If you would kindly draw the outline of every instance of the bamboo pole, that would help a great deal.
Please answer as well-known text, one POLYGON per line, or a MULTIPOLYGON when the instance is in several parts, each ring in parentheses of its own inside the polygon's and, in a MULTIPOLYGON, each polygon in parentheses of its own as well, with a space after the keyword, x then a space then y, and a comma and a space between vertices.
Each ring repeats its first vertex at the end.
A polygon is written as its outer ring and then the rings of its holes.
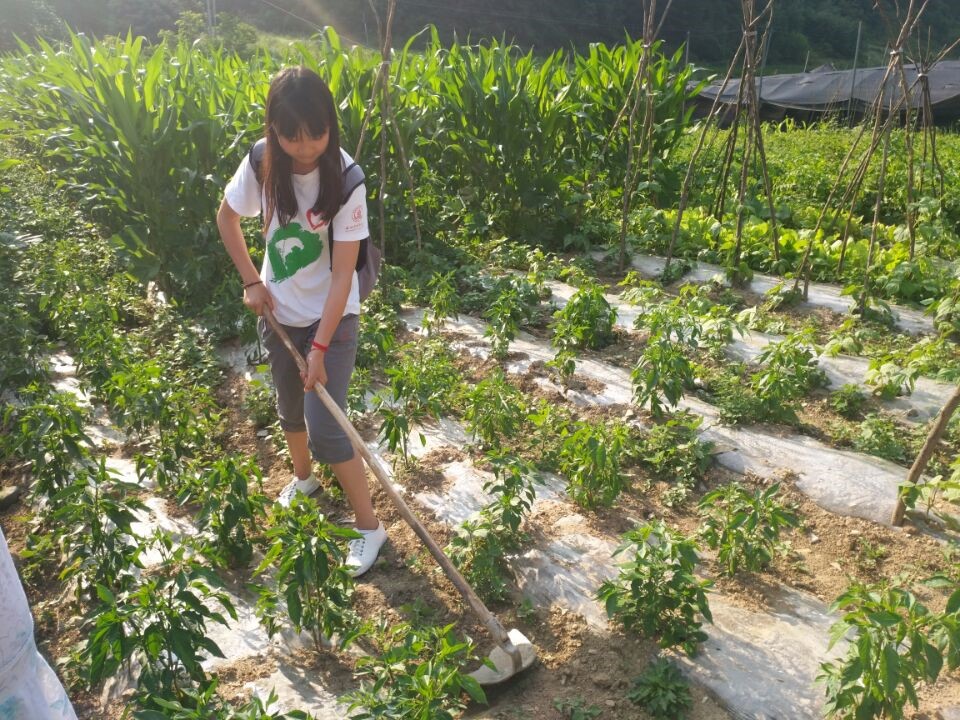
MULTIPOLYGON (((932 427, 919 454, 911 467, 906 479, 904 485, 909 486, 917 484, 932 457, 937 444, 942 436, 951 418, 960 404, 960 388, 959 386, 938 414, 932 427)), ((891 524, 896 527, 902 526, 905 513, 905 505, 901 494, 898 498, 896 507, 891 517, 891 524)))

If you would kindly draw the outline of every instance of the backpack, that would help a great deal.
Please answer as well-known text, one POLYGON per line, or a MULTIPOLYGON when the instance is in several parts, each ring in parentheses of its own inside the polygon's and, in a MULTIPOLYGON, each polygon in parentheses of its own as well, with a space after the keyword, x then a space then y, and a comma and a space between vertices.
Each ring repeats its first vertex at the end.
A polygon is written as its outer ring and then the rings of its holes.
MULTIPOLYGON (((365 300, 372 291, 378 279, 382 262, 382 254, 369 237, 361 240, 356 265, 360 301, 365 300)), ((341 201, 341 207, 345 204, 355 189, 364 182, 365 176, 358 164, 354 162, 343 170, 343 186, 344 190, 341 201)), ((266 144, 265 139, 259 139, 250 149, 248 155, 252 166, 259 181, 266 144)), ((327 225, 328 231, 330 266, 332 272, 332 262, 334 235, 332 222, 327 225)))

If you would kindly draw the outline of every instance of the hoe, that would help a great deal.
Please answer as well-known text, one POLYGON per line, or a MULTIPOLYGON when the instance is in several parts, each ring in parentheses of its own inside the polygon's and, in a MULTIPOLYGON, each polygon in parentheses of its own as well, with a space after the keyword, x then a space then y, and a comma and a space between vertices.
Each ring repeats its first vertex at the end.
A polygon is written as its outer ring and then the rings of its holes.
MULTIPOLYGON (((405 521, 419 537, 479 620, 483 622, 496 644, 489 656, 489 664, 484 664, 470 675, 481 685, 494 685, 505 681, 534 664, 536 660, 536 651, 531 642, 516 628, 507 631, 480 599, 416 516, 411 511, 391 481, 381 461, 368 448, 356 430, 323 386, 318 383, 314 389, 319 398, 349 438, 355 450, 362 456, 405 521)), ((287 335, 266 307, 263 313, 273 329, 293 356, 302 372, 306 372, 306 363, 287 335)))

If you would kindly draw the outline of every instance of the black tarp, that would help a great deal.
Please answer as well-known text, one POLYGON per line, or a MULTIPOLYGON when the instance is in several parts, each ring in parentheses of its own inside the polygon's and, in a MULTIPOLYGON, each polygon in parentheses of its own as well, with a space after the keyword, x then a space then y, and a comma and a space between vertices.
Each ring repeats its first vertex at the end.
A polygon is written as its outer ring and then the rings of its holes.
MULTIPOLYGON (((887 67, 862 68, 857 70, 837 70, 827 66, 805 73, 770 75, 756 81, 761 104, 762 115, 766 118, 788 115, 795 116, 815 116, 823 113, 852 111, 855 116, 869 115, 878 96, 887 67)), ((960 61, 942 61, 931 68, 927 77, 935 123, 948 124, 960 120, 960 61)), ((923 102, 917 67, 912 64, 905 64, 904 69, 912 107, 920 108, 923 102)), ((884 105, 892 98, 896 106, 903 94, 901 78, 895 69, 888 78, 884 105)), ((699 107, 709 109, 721 89, 722 81, 704 88, 699 98, 699 107)), ((721 105, 735 105, 739 91, 740 80, 731 80, 720 97, 721 105)))

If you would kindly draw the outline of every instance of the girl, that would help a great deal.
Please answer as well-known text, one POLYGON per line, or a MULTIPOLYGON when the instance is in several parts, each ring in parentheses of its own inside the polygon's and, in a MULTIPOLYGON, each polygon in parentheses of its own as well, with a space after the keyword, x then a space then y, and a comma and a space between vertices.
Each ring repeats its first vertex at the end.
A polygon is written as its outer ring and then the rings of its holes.
POLYGON ((243 281, 245 304, 260 317, 258 327, 276 388, 278 413, 291 455, 295 475, 279 495, 280 504, 287 507, 298 492, 309 495, 321 486, 313 474, 311 457, 330 465, 353 508, 361 538, 351 542, 347 561, 356 577, 371 568, 387 535, 374 512, 362 459, 312 389, 322 383, 341 408, 345 407, 348 383, 355 364, 360 306, 355 268, 361 240, 368 239, 367 212, 362 175, 349 155, 340 148, 338 125, 333 96, 325 83, 314 71, 301 67, 282 70, 271 83, 266 103, 265 136, 250 152, 227 185, 217 219, 224 244, 243 281), (250 257, 240 226, 240 216, 252 217, 262 214, 267 253, 259 275, 250 257), (292 357, 261 315, 268 307, 307 359, 308 373, 301 376, 292 357), (358 175, 359 185, 351 186, 358 175))

